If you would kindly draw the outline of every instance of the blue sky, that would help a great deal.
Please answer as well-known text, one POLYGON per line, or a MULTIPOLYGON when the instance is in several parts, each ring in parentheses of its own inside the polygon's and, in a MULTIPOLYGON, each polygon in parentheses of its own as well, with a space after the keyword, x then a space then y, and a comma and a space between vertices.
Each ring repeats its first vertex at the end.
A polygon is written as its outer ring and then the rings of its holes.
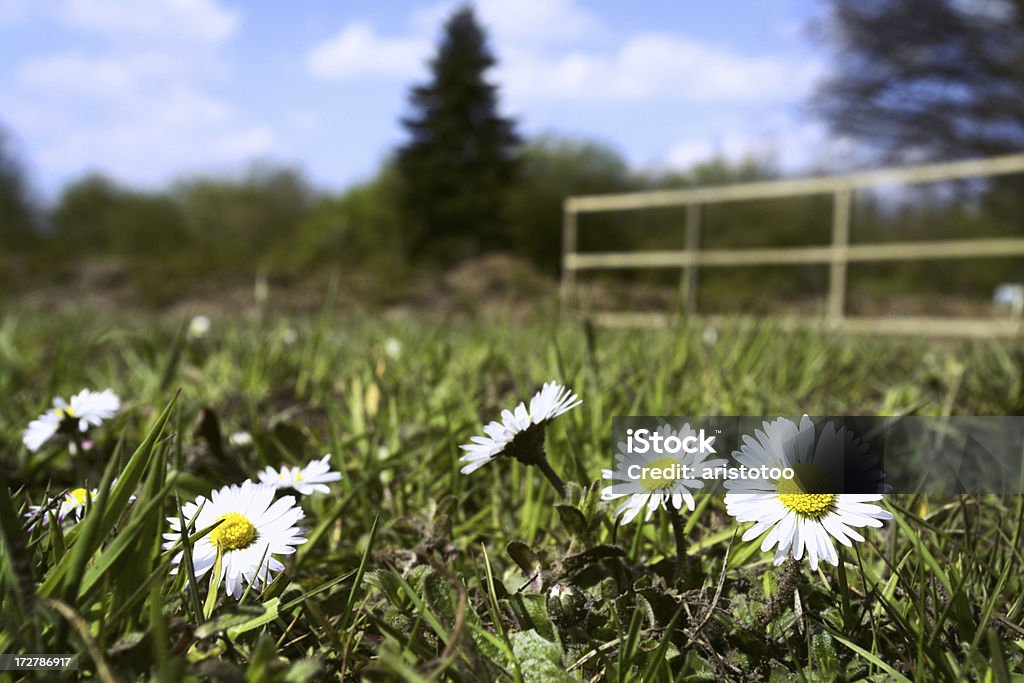
MULTIPOLYGON (((455 2, 374 2, 239 0, 0 0, 0 123, 10 130, 38 188, 51 197, 64 182, 96 169, 136 186, 156 187, 186 173, 236 172, 255 158, 298 164, 320 186, 334 191, 372 174, 382 156, 404 138, 398 119, 405 112, 408 87, 426 77, 425 63, 455 2)), ((805 26, 824 9, 816 0, 735 0, 728 2, 533 0, 478 0, 475 5, 501 64, 490 76, 501 88, 503 110, 517 118, 523 133, 554 132, 597 139, 615 146, 636 167, 682 167, 720 153, 733 158, 749 153, 773 157, 786 169, 797 173, 815 164, 834 165, 843 147, 827 139, 821 125, 802 111, 807 96, 828 68, 827 54, 808 37, 805 26)))

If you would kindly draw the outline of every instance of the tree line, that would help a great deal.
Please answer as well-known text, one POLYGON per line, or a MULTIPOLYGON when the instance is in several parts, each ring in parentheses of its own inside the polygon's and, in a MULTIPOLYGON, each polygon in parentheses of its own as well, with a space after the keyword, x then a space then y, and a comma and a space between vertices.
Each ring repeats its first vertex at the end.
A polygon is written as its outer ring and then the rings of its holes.
MULTIPOLYGON (((769 160, 710 161, 679 172, 635 171, 614 147, 590 140, 549 134, 523 140, 515 120, 500 113, 499 91, 486 77, 497 60, 471 7, 461 7, 445 22, 427 81, 410 89, 405 142, 384 160, 373 178, 335 194, 316 189, 296 168, 258 162, 237 177, 185 177, 160 190, 139 190, 94 173, 71 183, 46 207, 34 198, 25 171, 2 130, 0 140, 0 289, 57 278, 86 259, 114 259, 134 283, 157 299, 171 294, 165 283, 258 271, 285 276, 323 267, 372 272, 393 278, 414 269, 445 267, 488 251, 512 252, 553 276, 558 273, 561 205, 566 195, 691 186, 781 177, 769 160)), ((834 69, 809 104, 836 134, 852 137, 873 150, 874 163, 942 159, 1016 151, 1024 147, 1024 2, 995 0, 977 5, 957 1, 829 0, 830 11, 817 28, 833 55, 834 69)), ((856 240, 1020 234, 1020 182, 1013 179, 983 187, 959 185, 921 191, 895 202, 866 194, 855 207, 856 240)), ((708 247, 814 244, 828 242, 829 198, 811 198, 707 207, 702 238, 708 247)), ((682 247, 684 211, 663 210, 584 217, 580 248, 604 250, 682 247)), ((903 281, 908 291, 925 283, 945 292, 984 291, 1002 279, 1021 279, 1014 264, 990 263, 937 274, 924 265, 889 266, 880 275, 890 290, 903 281)), ((824 268, 710 272, 701 291, 728 296, 746 286, 755 291, 775 282, 782 297, 825 286, 824 268)), ((665 284, 678 274, 629 274, 665 284)))

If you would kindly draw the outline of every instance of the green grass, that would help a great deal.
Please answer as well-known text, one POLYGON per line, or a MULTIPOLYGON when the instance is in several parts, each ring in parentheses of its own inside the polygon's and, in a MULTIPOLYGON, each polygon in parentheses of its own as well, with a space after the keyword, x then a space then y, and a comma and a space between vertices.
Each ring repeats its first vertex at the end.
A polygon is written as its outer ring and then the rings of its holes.
POLYGON ((1019 414, 1024 407, 1024 348, 1015 343, 869 339, 726 326, 709 346, 698 326, 662 331, 605 331, 543 321, 447 322, 322 316, 311 319, 217 320, 206 339, 188 342, 177 319, 8 315, 0 320, 0 485, 13 495, 0 497, 0 652, 80 653, 83 673, 101 680, 245 677, 254 681, 325 679, 418 680, 1010 680, 1024 669, 1023 498, 890 497, 896 519, 842 556, 842 566, 775 568, 756 543, 741 542, 719 496, 699 496, 697 511, 684 516, 681 574, 670 519, 662 513, 646 524, 617 525, 595 484, 608 461, 611 418, 616 415, 1019 414), (206 585, 183 572, 174 577, 159 538, 178 503, 253 475, 264 465, 301 464, 328 451, 344 476, 330 496, 305 497, 309 541, 290 561, 281 579, 240 603, 222 597, 205 617, 206 585), (469 477, 459 474, 458 445, 552 378, 576 389, 585 402, 548 431, 549 459, 570 488, 568 500, 559 501, 541 473, 507 460, 491 463, 469 477), (58 395, 85 388, 113 388, 125 402, 119 417, 94 432, 96 448, 75 458, 51 443, 31 458, 20 443, 21 430, 58 395), (31 502, 79 485, 106 486, 118 482, 73 528, 44 524, 27 536, 18 517, 31 502), (227 454, 220 458, 199 433, 210 435, 215 416, 227 454), (227 445, 227 435, 244 429, 254 436, 250 448, 227 445), (397 359, 384 353, 389 336, 403 344, 397 359), (574 588, 561 600, 548 597, 554 583, 574 588))

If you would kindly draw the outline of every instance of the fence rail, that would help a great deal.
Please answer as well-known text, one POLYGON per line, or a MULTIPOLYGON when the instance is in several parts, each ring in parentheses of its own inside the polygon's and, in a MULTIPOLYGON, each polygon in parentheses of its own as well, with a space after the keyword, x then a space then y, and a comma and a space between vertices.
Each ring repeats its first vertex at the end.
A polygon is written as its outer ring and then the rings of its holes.
MULTIPOLYGON (((851 213, 854 191, 882 185, 906 185, 1024 173, 1024 153, 993 158, 880 170, 835 176, 662 191, 567 197, 564 203, 562 274, 561 292, 564 306, 571 309, 577 304, 577 273, 586 270, 638 268, 681 268, 684 308, 689 315, 697 314, 698 273, 700 267, 824 264, 830 265, 827 315, 824 321, 830 328, 856 333, 865 332, 946 336, 1010 336, 1023 332, 1018 320, 928 317, 898 318, 849 318, 845 314, 848 263, 1024 256, 1024 238, 971 239, 850 244, 851 213), (704 250, 700 248, 701 209, 703 205, 766 199, 778 199, 819 194, 833 194, 832 244, 777 248, 747 248, 704 250), (639 210, 666 207, 686 207, 686 250, 578 253, 578 215, 585 213, 639 210)), ((650 325, 671 320, 671 315, 603 312, 593 315, 599 324, 622 326, 650 325)), ((787 318, 790 325, 821 325, 822 318, 787 318)))

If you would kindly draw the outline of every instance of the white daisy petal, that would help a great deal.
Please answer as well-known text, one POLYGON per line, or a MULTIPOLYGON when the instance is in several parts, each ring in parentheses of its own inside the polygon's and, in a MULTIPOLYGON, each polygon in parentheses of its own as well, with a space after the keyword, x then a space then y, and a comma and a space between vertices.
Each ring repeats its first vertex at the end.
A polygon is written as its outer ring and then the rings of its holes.
POLYGON ((81 431, 86 431, 89 425, 98 426, 103 421, 112 418, 120 408, 120 398, 109 389, 100 392, 96 392, 86 389, 71 397, 69 405, 69 416, 79 418, 81 431))
POLYGON ((462 445, 461 449, 468 452, 460 457, 460 462, 467 463, 459 470, 464 474, 470 474, 489 462, 503 455, 519 434, 531 429, 541 429, 557 417, 582 403, 572 391, 553 381, 545 384, 531 399, 528 406, 522 401, 512 410, 505 409, 500 412, 501 422, 493 421, 483 427, 484 436, 471 436, 471 443, 462 445))
MULTIPOLYGON (((302 509, 296 506, 292 495, 274 501, 275 486, 247 481, 239 485, 226 486, 212 492, 208 500, 201 496, 195 502, 184 505, 181 511, 198 530, 220 521, 220 525, 193 545, 193 561, 198 575, 211 571, 219 551, 222 558, 222 576, 227 594, 239 600, 247 584, 258 590, 272 579, 272 572, 284 570, 284 566, 274 556, 294 553, 294 547, 307 541, 295 524, 304 517, 302 509), (204 502, 201 512, 195 513, 204 502)), ((165 533, 163 548, 167 550, 181 540, 182 531, 177 516, 167 518, 173 533, 165 533)), ((183 553, 173 557, 173 573, 177 572, 183 553)))
MULTIPOLYGON (((690 453, 683 451, 669 455, 660 453, 646 454, 629 453, 625 443, 619 443, 615 458, 616 470, 602 470, 602 478, 612 480, 613 484, 602 491, 602 498, 606 500, 629 496, 631 500, 617 508, 615 514, 621 518, 622 523, 628 523, 636 518, 638 511, 646 506, 647 512, 645 519, 650 519, 655 509, 671 507, 681 511, 684 505, 692 512, 697 505, 692 493, 703 488, 704 482, 699 479, 689 479, 682 476, 683 470, 674 466, 692 468, 693 472, 701 473, 705 468, 713 469, 725 465, 726 461, 721 459, 707 460, 713 453, 696 452, 690 453), (663 478, 667 467, 670 474, 679 473, 678 478, 663 478), (631 469, 638 466, 640 470, 639 478, 630 474, 631 469)), ((673 435, 682 440, 698 436, 688 423, 676 430, 664 423, 657 430, 663 439, 673 435)))
POLYGON ((23 431, 22 440, 24 444, 30 451, 35 452, 60 431, 63 425, 65 430, 76 429, 81 432, 86 432, 91 427, 98 426, 115 415, 120 408, 120 399, 109 389, 100 392, 96 392, 86 389, 71 397, 70 403, 60 397, 54 397, 51 408, 38 418, 30 422, 27 428, 23 431))
POLYGON ((24 444, 31 452, 35 452, 39 450, 43 444, 54 436, 60 427, 61 418, 56 411, 50 410, 39 418, 32 420, 24 431, 22 439, 24 444))
POLYGON ((339 480, 343 477, 340 472, 332 471, 330 463, 331 454, 328 453, 318 460, 313 460, 303 468, 283 466, 279 470, 269 466, 257 474, 260 483, 264 484, 271 488, 271 497, 273 496, 272 489, 290 488, 302 495, 310 495, 314 493, 330 493, 330 488, 325 484, 339 480))
MULTIPOLYGON (((65 526, 81 521, 91 503, 99 494, 98 489, 74 488, 59 496, 51 498, 41 506, 30 505, 26 515, 31 521, 27 529, 31 532, 41 521, 46 524, 46 510, 52 510, 58 522, 65 526)), ((136 495, 131 495, 128 503, 135 503, 136 495)), ((112 483, 116 483, 116 477, 112 483)))
MULTIPOLYGON (((892 520, 892 514, 875 504, 883 499, 883 495, 809 492, 789 482, 761 483, 755 487, 737 479, 731 486, 729 481, 725 486, 730 492, 725 498, 727 512, 741 522, 755 522, 743 535, 743 541, 751 541, 762 536, 761 551, 774 550, 774 564, 781 564, 788 556, 798 561, 806 557, 812 570, 816 570, 821 559, 837 567, 840 559, 833 539, 848 547, 865 539, 854 527, 882 527, 885 520, 892 520)), ((764 423, 754 436, 743 436, 740 450, 733 453, 735 459, 745 465, 779 467, 790 465, 828 481, 833 473, 842 473, 843 458, 859 457, 866 461, 854 463, 868 482, 880 480, 876 458, 844 427, 836 428, 829 422, 815 444, 813 424, 805 414, 798 425, 784 418, 764 423)))

